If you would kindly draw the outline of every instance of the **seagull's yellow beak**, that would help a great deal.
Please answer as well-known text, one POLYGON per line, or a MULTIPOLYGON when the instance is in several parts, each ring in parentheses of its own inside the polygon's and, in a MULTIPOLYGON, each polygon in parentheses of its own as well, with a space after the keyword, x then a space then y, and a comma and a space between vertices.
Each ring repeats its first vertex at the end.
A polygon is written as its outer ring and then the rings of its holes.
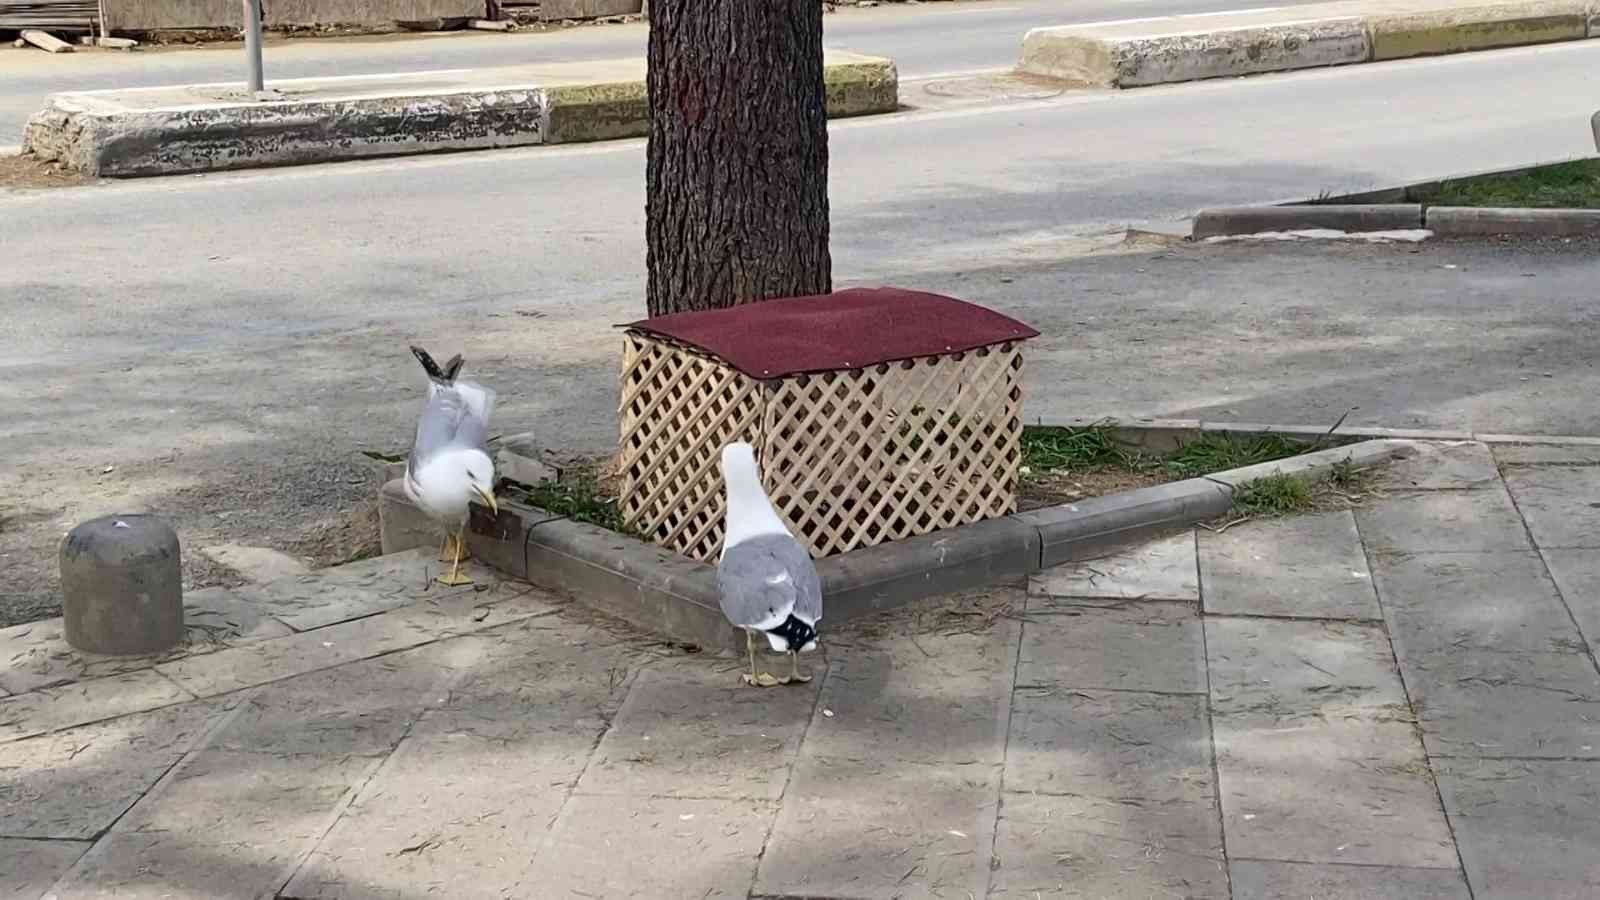
POLYGON ((474 485, 473 489, 484 505, 488 506, 497 515, 498 513, 498 507, 496 499, 492 492, 483 490, 483 489, 474 485))

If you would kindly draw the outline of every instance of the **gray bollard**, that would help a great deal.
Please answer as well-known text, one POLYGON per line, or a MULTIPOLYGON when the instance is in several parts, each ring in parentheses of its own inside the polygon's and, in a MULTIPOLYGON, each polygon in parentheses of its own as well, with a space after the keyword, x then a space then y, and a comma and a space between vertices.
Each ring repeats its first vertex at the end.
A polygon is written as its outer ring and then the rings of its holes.
POLYGON ((147 515, 113 515, 82 523, 69 533, 60 547, 60 562, 66 641, 83 652, 111 655, 145 655, 163 652, 175 646, 184 636, 180 547, 176 532, 163 521, 147 515))

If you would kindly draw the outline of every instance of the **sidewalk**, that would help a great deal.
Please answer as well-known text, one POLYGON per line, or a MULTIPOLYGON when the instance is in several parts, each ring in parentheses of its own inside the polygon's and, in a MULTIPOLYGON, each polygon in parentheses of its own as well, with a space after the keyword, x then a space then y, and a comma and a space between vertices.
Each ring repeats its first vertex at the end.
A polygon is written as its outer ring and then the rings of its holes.
POLYGON ((73 658, 41 622, 0 633, 0 735, 0 894, 19 897, 403 898, 440 897, 1374 897, 1402 898, 1591 897, 1600 889, 1600 677, 1592 653, 1599 634, 1600 454, 1594 447, 1502 447, 1450 444, 1379 474, 1383 492, 1351 510, 1187 532, 1108 559, 1049 572, 1026 586, 959 598, 827 634, 808 687, 757 692, 737 685, 739 663, 669 648, 478 569, 479 586, 440 594, 424 588, 432 560, 417 553, 199 598, 217 612, 207 650, 120 675, 73 658))

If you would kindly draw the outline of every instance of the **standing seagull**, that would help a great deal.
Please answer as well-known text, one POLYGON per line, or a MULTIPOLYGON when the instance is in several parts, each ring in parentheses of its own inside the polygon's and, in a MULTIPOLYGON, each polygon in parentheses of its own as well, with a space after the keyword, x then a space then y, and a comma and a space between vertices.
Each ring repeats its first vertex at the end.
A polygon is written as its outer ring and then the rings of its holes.
POLYGON ((496 395, 493 391, 473 383, 455 380, 463 361, 459 355, 451 358, 442 370, 423 348, 409 347, 430 378, 426 404, 418 425, 404 480, 404 492, 422 510, 445 527, 446 535, 439 561, 455 563, 449 576, 439 575, 440 583, 453 586, 473 583, 471 578, 460 574, 460 564, 465 555, 464 530, 469 504, 475 498, 497 513, 497 503, 493 493, 494 465, 485 448, 487 426, 496 395))
POLYGON ((724 544, 718 570, 721 609, 733 624, 746 630, 751 672, 743 676, 745 683, 764 687, 811 681, 811 676, 799 673, 798 653, 812 651, 816 645, 816 626, 822 615, 821 582, 809 552, 789 533, 764 491, 751 444, 736 441, 722 448, 721 465, 727 496, 724 544), (791 675, 781 680, 756 668, 754 639, 757 632, 763 633, 774 651, 790 653, 792 664, 791 675))

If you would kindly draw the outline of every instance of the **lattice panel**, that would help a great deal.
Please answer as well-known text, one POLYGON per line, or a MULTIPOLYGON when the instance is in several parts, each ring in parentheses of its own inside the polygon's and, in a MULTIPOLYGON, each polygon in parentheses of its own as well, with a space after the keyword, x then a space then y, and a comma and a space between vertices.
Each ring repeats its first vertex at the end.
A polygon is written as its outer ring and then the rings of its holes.
POLYGON ((626 522, 657 543, 695 559, 714 560, 721 549, 724 508, 723 486, 718 465, 723 444, 746 439, 756 447, 768 493, 793 532, 817 558, 1013 513, 1021 449, 1021 349, 1014 344, 872 367, 760 383, 698 351, 631 331, 626 337, 622 378, 621 503, 626 522))
POLYGON ((719 468, 721 448, 730 441, 745 440, 760 446, 759 431, 765 400, 758 382, 696 350, 630 333, 626 334, 619 411, 622 428, 619 455, 621 510, 625 523, 658 544, 699 560, 714 559, 720 550, 725 498, 719 468))
POLYGON ((767 397, 762 462, 769 495, 797 536, 817 558, 1009 514, 1015 510, 1021 434, 1021 352, 1014 344, 974 351, 786 380, 767 397))

